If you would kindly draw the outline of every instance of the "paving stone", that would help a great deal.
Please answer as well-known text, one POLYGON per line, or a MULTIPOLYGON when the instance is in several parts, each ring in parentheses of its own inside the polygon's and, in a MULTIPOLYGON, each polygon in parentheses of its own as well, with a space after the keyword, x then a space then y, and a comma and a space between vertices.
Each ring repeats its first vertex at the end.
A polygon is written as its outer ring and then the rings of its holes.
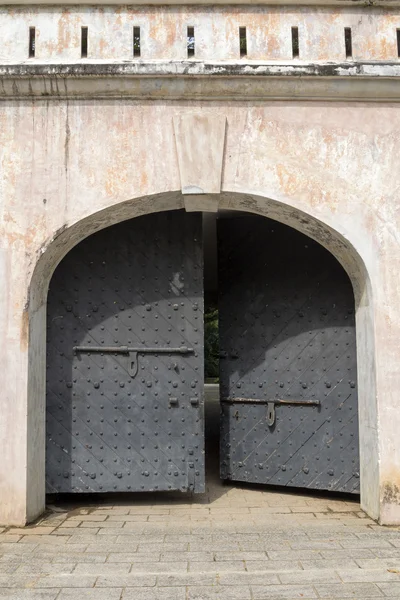
POLYGON ((127 563, 80 563, 82 564, 77 564, 74 573, 84 574, 103 575, 110 573, 129 573, 131 565, 127 563))
POLYGON ((226 541, 235 541, 241 543, 246 541, 251 542, 255 542, 259 541, 262 537, 258 533, 254 534, 250 533, 246 534, 247 533, 232 533, 221 532, 217 533, 213 533, 212 538, 213 542, 226 541))
POLYGON ((28 557, 32 557, 34 555, 32 554, 28 555, 24 554, 22 554, 6 553, 8 554, 0 555, 0 564, 13 563, 17 563, 21 564, 24 560, 28 560, 28 557))
POLYGON ((295 542, 291 543, 291 547, 295 550, 300 549, 313 550, 311 549, 319 550, 340 549, 339 542, 335 541, 313 540, 307 540, 309 541, 295 542))
POLYGON ((94 586, 96 580, 96 576, 77 575, 79 574, 74 574, 58 575, 53 575, 43 576, 36 580, 34 587, 39 588, 89 588, 94 586))
MULTIPOLYGON (((112 563, 150 563, 155 562, 160 560, 160 553, 125 553, 122 552, 118 553, 110 553, 107 559, 107 562, 112 563)), ((187 558, 186 553, 181 553, 181 558, 176 560, 184 561, 187 558)))
POLYGON ((107 515, 91 514, 87 515, 73 515, 69 517, 67 522, 73 522, 77 521, 92 522, 90 521, 96 522, 100 522, 104 521, 108 518, 107 515))
POLYGON ((19 528, 10 528, 8 531, 9 534, 22 535, 26 536, 27 535, 35 535, 50 534, 56 527, 34 526, 31 527, 19 528))
MULTIPOLYGON (((83 522, 83 526, 89 528, 101 527, 100 528, 99 533, 104 533, 102 529, 114 529, 118 530, 123 527, 131 524, 124 521, 115 521, 107 520, 100 523, 98 522, 87 521, 89 522, 83 522)), ((118 533, 120 533, 119 530, 118 533)))
POLYGON ((279 573, 279 579, 284 584, 321 583, 340 583, 340 579, 334 570, 328 569, 318 569, 314 570, 300 571, 279 573))
POLYGON ((8 532, 3 534, 2 534, 0 539, 4 542, 13 543, 17 543, 22 537, 21 535, 17 535, 9 534, 8 532))
POLYGON ((377 529, 368 529, 368 531, 360 532, 355 535, 360 539, 369 538, 378 538, 376 537, 383 538, 390 540, 395 539, 400 539, 400 531, 398 530, 389 529, 384 527, 381 527, 377 529))
POLYGON ((164 542, 166 533, 164 530, 154 531, 143 531, 131 529, 125 529, 123 528, 120 532, 120 534, 117 539, 117 543, 122 543, 129 540, 134 541, 138 540, 144 542, 153 543, 157 543, 164 542))
POLYGON ((110 574, 99 576, 96 581, 96 587, 144 587, 152 587, 156 585, 156 576, 151 574, 110 574))
POLYGON ((56 530, 55 533, 50 536, 45 536, 43 535, 33 538, 30 536, 23 536, 19 543, 20 544, 28 543, 29 544, 36 543, 40 546, 44 547, 51 546, 59 546, 66 545, 70 538, 70 536, 62 535, 57 534, 58 530, 56 530))
POLYGON ((143 589, 133 588, 125 588, 122 596, 122 600, 186 600, 186 587, 162 588, 156 588, 158 589, 147 588, 143 589))
POLYGON ((260 508, 258 507, 254 508, 250 508, 250 514, 259 515, 282 514, 290 514, 292 509, 288 506, 274 506, 268 505, 270 506, 265 506, 260 508))
POLYGON ((95 527, 86 527, 82 526, 70 527, 66 528, 58 527, 56 531, 58 536, 71 536, 76 534, 81 535, 95 535, 99 532, 98 524, 94 524, 95 527))
MULTIPOLYGON (((159 562, 137 563, 133 563, 131 566, 131 573, 172 573, 187 572, 188 568, 188 562, 185 561, 181 562, 159 562)), ((198 564, 197 562, 192 564, 198 564)))
POLYGON ((400 582, 391 582, 389 583, 378 583, 377 586, 382 593, 386 596, 391 597, 396 597, 400 598, 400 582))
POLYGON ((360 566, 356 560, 348 558, 339 558, 337 559, 330 559, 310 560, 300 561, 301 566, 304 570, 313 569, 343 569, 352 568, 356 569, 360 566))
POLYGON ((38 552, 84 552, 88 545, 89 544, 81 544, 75 543, 75 540, 69 542, 68 540, 66 544, 61 544, 57 543, 53 544, 51 542, 47 542, 44 544, 40 543, 36 544, 36 547, 33 552, 35 554, 38 552))
POLYGON ((48 590, 17 589, 16 589, 0 589, 0 598, 10 600, 54 600, 58 595, 60 590, 56 589, 48 590))
POLYGON ((238 542, 227 543, 223 542, 207 543, 195 542, 191 542, 193 543, 188 544, 190 551, 195 552, 199 551, 212 552, 223 552, 233 550, 231 551, 237 552, 240 550, 240 546, 238 542))
POLYGON ((252 572, 263 571, 261 572, 268 571, 276 572, 285 571, 302 570, 300 562, 296 561, 285 561, 267 560, 269 559, 262 561, 246 561, 246 567, 247 571, 252 572))
POLYGON ((217 584, 217 578, 216 574, 200 573, 184 573, 186 574, 163 575, 159 575, 157 579, 158 585, 161 589, 163 587, 196 586, 213 586, 217 584))
POLYGON ((395 581, 400 582, 400 564, 398 573, 392 571, 392 572, 387 569, 377 569, 369 570, 365 569, 349 570, 337 570, 338 574, 343 582, 369 582, 376 583, 388 581, 395 581))
POLYGON ((200 541, 196 536, 191 535, 187 534, 179 535, 171 534, 167 534, 164 539, 165 543, 194 543, 200 541))
POLYGON ((305 560, 314 559, 319 559, 322 555, 319 550, 287 550, 289 551, 283 550, 285 551, 267 551, 267 555, 269 559, 273 560, 284 561, 286 560, 295 561, 303 559, 305 560))
POLYGON ((372 557, 372 555, 379 558, 400 558, 400 549, 398 549, 393 547, 389 549, 385 548, 375 548, 370 551, 372 557))
POLYGON ((75 566, 75 563, 64 563, 60 564, 52 563, 48 563, 40 561, 36 562, 24 562, 24 564, 19 565, 17 571, 18 574, 60 574, 62 573, 67 574, 72 572, 75 566))
MULTIPOLYGON (((377 551, 372 552, 370 549, 360 548, 348 548, 345 550, 321 550, 320 555, 324 558, 328 559, 347 558, 361 559, 364 558, 373 558, 377 551)), ((387 552, 386 548, 384 552, 387 552)))
MULTIPOLYGON (((129 515, 123 516, 123 520, 124 523, 131 522, 137 522, 142 523, 147 521, 148 517, 146 514, 137 514, 135 515, 129 515)), ((122 519, 121 520, 121 515, 111 515, 107 517, 107 522, 120 522, 122 519)))
POLYGON ((297 598, 307 599, 318 598, 313 586, 280 585, 276 585, 266 586, 265 585, 259 586, 254 585, 251 586, 252 596, 254 600, 273 599, 281 598, 282 599, 286 598, 291 600, 297 598))
POLYGON ((216 514, 222 516, 222 517, 228 514, 238 514, 242 516, 245 514, 250 514, 251 510, 255 509, 240 507, 242 506, 230 506, 220 507, 212 506, 209 510, 210 515, 216 514))
POLYGON ((56 525, 61 523, 62 522, 68 517, 68 513, 60 514, 53 513, 55 514, 47 515, 43 520, 43 524, 47 526, 56 524, 56 525))
POLYGON ((214 600, 218 599, 225 600, 247 600, 251 598, 251 593, 249 588, 243 587, 225 587, 188 587, 187 598, 189 600, 214 600))
POLYGON ((57 600, 120 600, 122 592, 121 588, 108 589, 106 590, 98 588, 94 588, 92 589, 62 589, 59 596, 57 596, 57 600))
POLYGON ((148 514, 150 511, 152 514, 167 515, 170 513, 170 508, 154 507, 143 506, 141 507, 133 507, 129 509, 129 514, 148 514))
MULTIPOLYGON (((86 546, 90 544, 98 541, 98 536, 91 530, 86 530, 85 534, 82 529, 79 529, 78 534, 74 534, 71 539, 67 540, 66 545, 68 546, 71 544, 85 544, 86 546)), ((113 536, 115 537, 110 537, 102 541, 105 543, 115 543, 117 536, 113 536)))
MULTIPOLYGON (((128 506, 101 506, 92 510, 92 514, 113 514, 126 515, 130 514, 131 510, 128 506)), ((147 510, 150 510, 150 507, 148 507, 147 510)))
POLYGON ((327 512, 327 509, 328 510, 326 506, 318 508, 319 507, 312 507, 305 505, 304 506, 300 505, 298 506, 290 506, 291 511, 294 513, 308 513, 323 512, 327 512))
POLYGON ((361 569, 379 569, 396 568, 400 570, 400 558, 374 558, 370 559, 359 559, 355 561, 361 569))
POLYGON ((343 513, 348 512, 355 512, 360 511, 360 508, 358 504, 353 504, 347 505, 344 503, 340 502, 337 504, 329 502, 327 506, 330 511, 335 512, 343 513))
POLYGON ((400 534, 400 528, 399 526, 390 528, 384 527, 375 523, 374 525, 370 526, 370 530, 375 532, 382 533, 396 534, 400 534))
POLYGON ((84 547, 84 553, 90 555, 100 553, 100 554, 107 553, 105 554, 118 553, 134 553, 138 550, 139 542, 134 543, 122 544, 104 543, 101 537, 99 543, 95 544, 90 544, 84 547))
POLYGON ((122 530, 122 525, 121 528, 117 527, 110 527, 100 528, 97 533, 100 536, 109 536, 120 535, 122 530))
POLYGON ((375 539, 360 539, 340 540, 340 545, 344 548, 352 548, 350 549, 359 548, 389 548, 393 547, 390 542, 379 537, 375 539))
POLYGON ((5 542, 1 542, 3 536, 0 536, 0 554, 11 553, 18 554, 23 553, 27 553, 31 552, 38 546, 38 542, 34 538, 30 538, 30 543, 19 543, 5 542))
POLYGON ((250 573, 247 572, 243 573, 224 573, 219 575, 218 579, 218 583, 223 586, 236 585, 240 586, 247 585, 247 586, 254 585, 271 585, 280 583, 278 576, 275 574, 262 572, 254 573, 250 573))
POLYGON ((215 561, 225 561, 244 560, 249 561, 266 560, 267 556, 265 550, 260 552, 219 552, 215 553, 215 561))
POLYGON ((0 563, 0 574, 13 573, 17 570, 20 565, 18 561, 17 563, 13 562, 2 562, 4 563, 0 563))
POLYGON ((17 574, 13 574, 5 575, 0 575, 0 588, 21 588, 32 587, 38 578, 38 575, 34 574, 30 575, 24 574, 17 574))
MULTIPOLYGON (((375 584, 369 583, 344 583, 342 584, 334 584, 324 585, 316 584, 315 588, 321 598, 354 598, 359 599, 380 597, 384 596, 382 592, 375 584)), ((385 585, 396 585, 391 583, 385 585)))
POLYGON ((58 554, 69 553, 85 553, 87 546, 86 544, 71 544, 65 546, 59 547, 50 545, 40 546, 36 547, 31 555, 26 555, 26 557, 30 556, 34 556, 35 558, 47 556, 54 556, 58 554))
MULTIPOLYGON (((239 543, 239 552, 262 552, 264 555, 268 549, 270 549, 268 545, 264 545, 262 541, 258 542, 249 542, 239 543)), ((290 547, 289 544, 283 539, 281 544, 280 549, 287 548, 289 551, 290 547)))
POLYGON ((337 530, 331 530, 323 528, 318 531, 311 531, 307 532, 307 537, 312 540, 322 540, 327 541, 332 540, 332 537, 336 542, 342 539, 346 539, 357 538, 355 534, 349 532, 349 531, 341 529, 337 530))
POLYGON ((228 571, 235 572, 245 571, 245 565, 244 561, 231 561, 209 562, 197 562, 195 561, 189 564, 189 572, 204 572, 202 573, 210 572, 224 572, 228 571))
MULTIPOLYGON (((210 552, 191 552, 163 552, 161 555, 161 561, 168 562, 182 561, 197 562, 206 562, 214 560, 214 553, 210 552)), ((231 556, 231 559, 235 558, 231 556)))
POLYGON ((137 551, 139 553, 143 553, 147 554, 153 552, 184 552, 188 551, 188 543, 178 544, 172 544, 168 543, 168 544, 162 542, 158 543, 148 542, 150 543, 144 542, 139 541, 137 551))
POLYGON ((97 554, 93 553, 62 553, 54 555, 53 560, 54 563, 74 562, 77 563, 104 563, 108 557, 106 553, 97 554))

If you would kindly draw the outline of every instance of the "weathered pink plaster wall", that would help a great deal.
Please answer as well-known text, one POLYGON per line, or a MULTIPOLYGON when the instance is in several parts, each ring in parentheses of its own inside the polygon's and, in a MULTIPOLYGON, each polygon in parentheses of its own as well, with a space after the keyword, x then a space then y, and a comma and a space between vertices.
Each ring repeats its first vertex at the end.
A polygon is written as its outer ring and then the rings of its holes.
POLYGON ((149 211, 183 207, 172 117, 195 111, 227 118, 220 207, 248 210, 280 219, 309 233, 335 252, 352 277, 357 299, 358 336, 363 504, 371 515, 385 522, 400 522, 400 413, 399 409, 400 369, 400 322, 399 303, 400 228, 397 192, 400 188, 400 106, 393 104, 355 104, 293 101, 261 103, 233 102, 143 102, 124 100, 25 100, 0 103, 0 268, 0 363, 2 372, 0 434, 0 523, 23 523, 41 512, 44 499, 44 357, 45 291, 52 269, 69 247, 96 228, 149 211))

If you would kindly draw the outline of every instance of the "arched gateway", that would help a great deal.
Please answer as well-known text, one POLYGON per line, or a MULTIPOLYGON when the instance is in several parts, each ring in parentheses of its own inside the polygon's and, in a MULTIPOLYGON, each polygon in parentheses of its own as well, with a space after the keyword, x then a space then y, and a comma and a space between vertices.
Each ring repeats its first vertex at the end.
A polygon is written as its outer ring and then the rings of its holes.
MULTIPOLYGON (((187 213, 181 210, 146 215, 111 226, 84 239, 65 256, 52 277, 48 298, 47 329, 46 479, 47 492, 92 492, 177 490, 203 492, 205 485, 204 458, 203 261, 202 213, 187 213)), ((260 216, 221 212, 217 225, 221 404, 220 478, 255 483, 359 493, 358 415, 354 294, 349 278, 335 258, 315 241, 286 225, 260 216)))
POLYGON ((204 212, 218 213, 222 423, 222 476, 236 480, 324 489, 360 490, 362 509, 382 524, 400 524, 399 298, 400 226, 396 191, 400 188, 400 121, 399 2, 379 0, 371 7, 362 2, 318 2, 211 4, 207 1, 176 6, 157 1, 147 6, 134 1, 127 5, 64 4, 3 6, 0 27, 2 35, 0 130, 0 317, 2 385, 0 429, 0 524, 26 524, 45 511, 46 429, 50 435, 47 454, 48 490, 105 487, 202 489, 202 370, 200 300, 196 309, 182 294, 191 283, 191 296, 201 296, 201 277, 195 281, 192 267, 201 249, 186 237, 204 212), (116 285, 101 286, 98 277, 119 277, 118 284, 130 285, 128 262, 145 284, 122 299, 114 299, 116 285), (128 394, 154 399, 152 413, 142 401, 136 413, 146 443, 133 447, 134 404, 128 404, 128 394), (85 262, 95 245, 99 254, 95 260, 117 261, 116 267, 93 275, 85 262), (116 399, 99 410, 117 413, 106 430, 106 417, 91 415, 100 393, 116 399), (174 469, 177 441, 160 456, 160 423, 170 439, 186 438, 179 446, 180 460, 174 469), (176 298, 170 331, 159 326, 164 299, 176 298), (46 309, 49 284, 54 272, 49 299, 48 409, 46 405, 46 309), (171 280, 171 288, 155 285, 155 263, 171 280), (172 236, 155 238, 163 219, 170 219, 172 236), (136 305, 142 307, 130 315, 141 335, 133 336, 124 320, 136 305), (142 223, 147 223, 146 235, 126 237, 142 223), (95 343, 111 352, 87 352, 95 343), (148 352, 173 346, 177 352, 148 352), (355 330, 357 339, 357 378, 355 372, 355 330), (141 254, 132 248, 142 240, 141 254), (108 369, 118 375, 100 375, 108 369))

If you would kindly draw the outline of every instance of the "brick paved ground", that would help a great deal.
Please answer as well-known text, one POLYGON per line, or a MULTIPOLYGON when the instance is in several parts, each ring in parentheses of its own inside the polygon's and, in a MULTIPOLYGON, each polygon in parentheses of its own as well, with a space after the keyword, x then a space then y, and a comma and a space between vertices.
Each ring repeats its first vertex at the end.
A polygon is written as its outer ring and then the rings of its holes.
POLYGON ((120 497, 91 503, 80 499, 79 505, 58 502, 44 518, 34 526, 25 529, 9 528, 0 533, 0 598, 57 600, 209 600, 336 599, 400 598, 400 529, 381 528, 362 513, 356 500, 269 491, 253 487, 223 486, 217 478, 214 418, 211 422, 208 451, 215 460, 209 459, 209 483, 207 493, 193 499, 184 496, 162 495, 120 497))

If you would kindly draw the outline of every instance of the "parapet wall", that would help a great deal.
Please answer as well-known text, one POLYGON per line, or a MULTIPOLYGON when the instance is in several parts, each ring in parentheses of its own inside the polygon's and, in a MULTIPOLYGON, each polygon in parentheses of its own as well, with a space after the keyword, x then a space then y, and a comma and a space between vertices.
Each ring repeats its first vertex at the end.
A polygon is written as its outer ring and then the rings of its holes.
POLYGON ((0 9, 0 63, 44 62, 184 60, 217 61, 340 61, 400 61, 400 8, 349 7, 239 6, 69 6, 8 6, 0 9))

